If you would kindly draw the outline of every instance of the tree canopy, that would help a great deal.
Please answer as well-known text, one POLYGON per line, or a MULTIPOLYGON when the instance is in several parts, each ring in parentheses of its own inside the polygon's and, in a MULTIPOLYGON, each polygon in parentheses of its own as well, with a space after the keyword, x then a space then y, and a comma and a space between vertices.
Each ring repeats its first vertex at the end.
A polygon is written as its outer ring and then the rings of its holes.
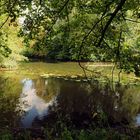
MULTIPOLYGON (((0 0, 0 17, 5 16, 4 20, 0 21, 0 27, 2 32, 4 24, 8 21, 12 23, 16 22, 18 18, 23 20, 20 31, 18 35, 24 37, 24 43, 28 47, 24 53, 28 56, 33 56, 44 57, 48 59, 59 60, 76 60, 83 61, 81 60, 92 61, 111 61, 115 63, 119 68, 129 71, 134 71, 136 75, 140 75, 137 72, 139 68, 140 35, 140 1, 138 0, 74 0, 10 0, 0 0)), ((3 38, 0 43, 5 42, 3 38)), ((4 34, 1 35, 4 37, 4 34)))

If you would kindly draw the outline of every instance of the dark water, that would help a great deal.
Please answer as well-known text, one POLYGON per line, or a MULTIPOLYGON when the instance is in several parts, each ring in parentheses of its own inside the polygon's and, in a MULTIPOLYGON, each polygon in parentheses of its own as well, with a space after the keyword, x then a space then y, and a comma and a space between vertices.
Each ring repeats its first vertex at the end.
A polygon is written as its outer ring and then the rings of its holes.
POLYGON ((84 81, 74 80, 70 79, 54 78, 46 78, 48 79, 40 78, 33 79, 27 78, 20 79, 8 78, 2 78, 1 76, 0 81, 0 127, 36 127, 40 125, 44 125, 47 121, 51 123, 60 117, 65 118, 68 116, 75 125, 80 126, 85 126, 94 121, 98 121, 98 116, 105 116, 110 124, 113 125, 123 124, 126 125, 140 126, 140 86, 128 86, 118 87, 114 92, 108 84, 100 84, 96 81, 94 81, 90 84, 84 81))

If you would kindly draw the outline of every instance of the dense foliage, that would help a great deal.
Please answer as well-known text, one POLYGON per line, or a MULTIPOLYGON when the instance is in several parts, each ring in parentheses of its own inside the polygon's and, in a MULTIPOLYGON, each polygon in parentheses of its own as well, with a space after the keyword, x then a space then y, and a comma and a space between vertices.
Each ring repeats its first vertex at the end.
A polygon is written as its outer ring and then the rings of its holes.
POLYGON ((121 69, 129 71, 134 71, 136 75, 139 75, 139 65, 138 67, 139 59, 139 46, 140 38, 139 34, 140 20, 139 22, 140 14, 139 12, 140 8, 140 4, 139 0, 129 1, 131 0, 95 0, 97 1, 89 0, 58 0, 54 1, 48 0, 33 0, 29 1, 23 0, 22 1, 16 0, 7 1, 5 0, 1 0, 0 11, 1 15, 5 14, 7 16, 6 20, 1 23, 1 29, 5 22, 10 19, 11 23, 15 22, 16 18, 20 17, 20 21, 22 18, 22 28, 19 35, 24 37, 24 44, 29 47, 24 51, 24 55, 31 57, 39 57, 48 59, 53 60, 66 60, 64 61, 73 60, 112 61, 121 69))
MULTIPOLYGON (((0 29, 0 67, 4 67, 2 68, 8 67, 10 68, 17 67, 17 61, 22 61, 28 59, 24 57, 21 53, 24 48, 23 45, 22 40, 24 39, 17 37, 18 30, 19 32, 20 27, 17 22, 15 22, 11 23, 9 18, 9 20, 4 24, 3 28, 0 29)), ((6 18, 6 15, 2 15, 4 16, 0 16, 1 20, 2 21, 4 22, 6 18)))
MULTIPOLYGON (((63 0, 0 0, 0 67, 7 67, 16 66, 16 61, 26 60, 25 56, 33 58, 43 58, 47 60, 60 61, 80 61, 91 61, 96 61, 113 62, 115 67, 119 68, 121 73, 122 70, 129 72, 134 72, 136 76, 140 76, 140 34, 140 0, 63 0), (21 43, 23 38, 24 45, 21 43), (16 35, 18 32, 18 37, 16 35), (18 38, 22 37, 22 39, 18 38)), ((70 140, 74 139, 81 140, 88 139, 86 140, 95 139, 132 139, 131 135, 124 135, 124 133, 118 133, 111 128, 98 124, 87 129, 81 130, 76 129, 75 126, 64 124, 66 123, 58 120, 47 129, 48 124, 43 130, 47 136, 50 139, 54 139, 54 138, 70 140)), ((16 96, 12 101, 10 95, 4 95, 2 90, 1 92, 1 101, 7 102, 6 106, 1 106, 0 108, 2 115, 8 116, 4 119, 6 120, 10 118, 3 108, 7 110, 14 110, 15 106, 13 102, 17 101, 16 96)), ((13 133, 9 135, 9 130, 0 134, 0 139, 14 139, 13 133)), ((17 139, 25 139, 30 139, 29 134, 17 135, 17 139)), ((106 118, 104 114, 99 119, 102 125, 106 118)), ((125 99, 129 101, 129 105, 133 106, 131 98, 125 99)), ((10 119, 12 120, 17 117, 15 113, 10 119)), ((135 131, 136 132, 135 136, 139 137, 139 132, 135 131)), ((11 92, 12 87, 11 86, 7 89, 11 92)), ((92 114, 93 119, 95 115, 97 114, 92 114)), ((10 124, 11 127, 15 125, 10 124)), ((7 125, 7 123, 3 126, 7 125)))

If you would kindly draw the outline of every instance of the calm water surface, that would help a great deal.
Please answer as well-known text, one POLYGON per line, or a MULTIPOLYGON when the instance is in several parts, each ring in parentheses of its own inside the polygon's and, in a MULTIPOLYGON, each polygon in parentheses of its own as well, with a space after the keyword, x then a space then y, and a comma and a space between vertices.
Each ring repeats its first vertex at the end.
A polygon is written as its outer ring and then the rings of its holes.
POLYGON ((118 88, 115 92, 111 90, 109 85, 101 85, 96 81, 94 81, 90 84, 84 81, 76 79, 58 78, 51 78, 31 77, 27 74, 22 74, 15 76, 4 76, 6 72, 2 74, 1 73, 0 82, 0 127, 23 127, 27 128, 30 127, 38 126, 48 120, 52 114, 61 114, 65 116, 65 114, 69 114, 72 118, 73 122, 77 124, 90 122, 95 115, 103 113, 107 115, 109 119, 112 124, 130 124, 136 126, 140 126, 140 86, 126 86, 118 88))

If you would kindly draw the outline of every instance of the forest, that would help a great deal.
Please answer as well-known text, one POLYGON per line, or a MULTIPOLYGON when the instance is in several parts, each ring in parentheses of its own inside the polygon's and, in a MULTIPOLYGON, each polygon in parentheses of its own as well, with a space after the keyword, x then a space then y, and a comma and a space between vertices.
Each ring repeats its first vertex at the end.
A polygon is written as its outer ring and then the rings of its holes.
POLYGON ((0 140, 51 140, 140 140, 140 0, 0 0, 0 140))

